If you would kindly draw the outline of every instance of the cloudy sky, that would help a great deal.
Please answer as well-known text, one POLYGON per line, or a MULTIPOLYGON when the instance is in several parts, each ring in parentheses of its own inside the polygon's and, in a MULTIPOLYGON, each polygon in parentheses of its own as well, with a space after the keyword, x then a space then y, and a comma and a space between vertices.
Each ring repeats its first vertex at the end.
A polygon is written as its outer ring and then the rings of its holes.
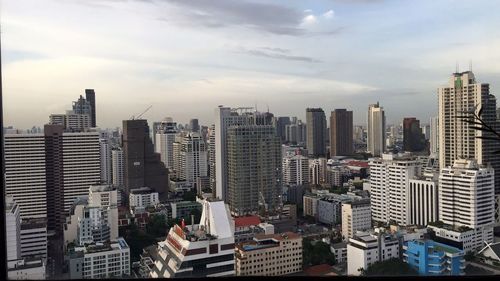
POLYGON ((270 109, 276 116, 296 116, 305 120, 305 107, 322 107, 327 114, 336 107, 354 110, 354 123, 365 124, 368 105, 379 101, 385 109, 389 123, 400 123, 403 117, 415 116, 425 122, 437 112, 437 87, 445 85, 458 62, 462 70, 467 70, 471 59, 476 77, 480 82, 490 83, 494 95, 500 90, 500 20, 497 1, 424 0, 420 1, 358 0, 286 1, 228 0, 0 0, 0 12, 4 93, 4 124, 24 129, 44 125, 51 113, 64 113, 86 88, 94 88, 96 92, 98 125, 105 127, 121 126, 121 121, 139 113, 152 104, 152 108, 143 117, 153 122, 169 115, 182 124, 197 117, 203 125, 213 124, 215 108, 221 104, 229 106, 256 106, 260 110, 270 109))

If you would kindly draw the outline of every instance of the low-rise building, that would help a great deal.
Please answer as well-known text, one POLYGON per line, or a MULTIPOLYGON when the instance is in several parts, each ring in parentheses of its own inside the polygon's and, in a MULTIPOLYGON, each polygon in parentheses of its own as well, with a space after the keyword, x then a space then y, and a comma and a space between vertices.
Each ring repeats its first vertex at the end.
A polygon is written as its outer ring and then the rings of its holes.
POLYGON ((348 263, 347 270, 347 274, 356 276, 361 274, 361 270, 364 270, 376 262, 388 260, 392 258, 399 258, 400 252, 400 244, 399 239, 395 236, 380 232, 378 233, 359 232, 352 238, 350 238, 347 247, 347 259, 348 263))
POLYGON ((465 267, 464 262, 464 252, 460 249, 430 240, 412 240, 407 242, 403 246, 403 261, 407 263, 419 273, 419 275, 465 275, 464 271, 465 267))
POLYGON ((95 243, 82 247, 77 247, 69 249, 67 258, 69 261, 69 274, 71 279, 99 279, 115 277, 123 277, 130 276, 130 249, 124 238, 119 238, 115 241, 103 243, 95 243))
POLYGON ((20 230, 21 248, 21 257, 35 257, 47 258, 48 249, 47 251, 48 244, 47 233, 47 222, 45 218, 32 218, 28 219, 21 220, 20 230))
POLYGON ((342 263, 347 262, 347 243, 345 242, 339 242, 341 243, 336 243, 331 245, 330 248, 331 252, 335 255, 335 259, 337 264, 341 264, 342 263))
POLYGON ((183 218, 187 219, 191 214, 192 211, 196 209, 200 211, 201 213, 202 208, 201 204, 197 202, 187 201, 183 201, 179 202, 171 203, 172 217, 173 218, 183 218))
POLYGON ((482 249, 485 244, 484 243, 490 236, 490 231, 486 231, 482 228, 473 229, 465 226, 459 226, 459 227, 446 224, 435 225, 431 224, 427 226, 432 232, 433 240, 442 243, 455 247, 462 250, 466 253, 473 251, 477 251, 482 249))
POLYGON ((235 268, 237 276, 250 276, 254 275, 261 276, 278 276, 291 274, 302 271, 302 237, 292 232, 288 232, 280 234, 272 234, 268 235, 262 234, 258 234, 253 240, 237 244, 235 251, 235 268))
POLYGON ((25 258, 23 259, 12 260, 7 262, 7 276, 9 280, 46 280, 46 266, 44 258, 25 258))
POLYGON ((130 208, 143 208, 143 209, 150 206, 154 206, 158 204, 159 204, 159 193, 148 187, 140 187, 142 188, 132 189, 130 190, 129 199, 129 204, 130 208))

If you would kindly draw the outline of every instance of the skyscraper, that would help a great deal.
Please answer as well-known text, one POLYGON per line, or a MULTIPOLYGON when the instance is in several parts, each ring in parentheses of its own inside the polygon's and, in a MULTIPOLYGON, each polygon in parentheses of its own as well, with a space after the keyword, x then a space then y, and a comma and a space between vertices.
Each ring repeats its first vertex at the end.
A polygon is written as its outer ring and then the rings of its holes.
POLYGON ((421 151, 425 149, 425 138, 420 127, 420 121, 413 117, 407 117, 409 118, 404 118, 403 123, 403 150, 410 152, 417 152, 421 151))
MULTIPOLYGON (((482 120, 498 131, 498 127, 496 119, 496 100, 495 96, 490 94, 489 89, 489 84, 481 83, 477 83, 474 74, 470 71, 459 73, 453 73, 447 86, 438 88, 439 104, 439 162, 441 168, 451 166, 456 159, 477 159, 478 164, 491 164, 495 171, 495 173, 500 175, 500 155, 493 152, 500 149, 500 145, 497 140, 481 139, 476 137, 494 136, 491 134, 481 130, 473 130, 472 125, 464 122, 458 117, 463 115, 467 112, 475 111, 477 113, 480 108, 482 109, 482 120)), ((496 193, 500 193, 500 176, 495 177, 495 189, 496 193)))
POLYGON ((194 132, 199 132, 200 130, 199 122, 198 119, 191 119, 189 124, 190 128, 191 131, 194 132))
POLYGON ((280 138, 283 143, 286 139, 286 132, 285 130, 286 126, 291 124, 290 119, 289 117, 277 117, 276 126, 277 134, 280 138))
POLYGON ((431 117, 430 122, 430 152, 431 154, 436 156, 437 157, 439 153, 439 118, 437 117, 431 117))
POLYGON ((174 169, 173 143, 175 142, 175 137, 178 132, 177 127, 177 123, 173 121, 171 117, 167 117, 158 125, 155 136, 156 141, 155 142, 155 151, 161 155, 161 160, 165 165, 166 169, 174 169))
POLYGON ((177 166, 180 168, 176 171, 178 176, 181 180, 185 180, 189 182, 194 184, 197 182, 197 178, 202 177, 207 177, 208 173, 208 159, 207 144, 204 142, 199 133, 191 132, 183 138, 181 142, 179 143, 180 147, 179 155, 179 159, 175 159, 179 164, 174 166, 177 166))
POLYGON ((353 154, 353 112, 345 109, 336 109, 331 112, 330 121, 330 156, 344 156, 353 154))
POLYGON ((95 94, 94 89, 86 89, 85 92, 86 96, 86 100, 90 103, 91 109, 90 116, 91 114, 91 127, 96 127, 96 111, 95 94))
POLYGON ((256 214, 262 211, 271 214, 275 213, 278 209, 280 202, 279 197, 281 193, 281 142, 275 131, 275 127, 271 125, 238 125, 227 128, 227 156, 228 192, 227 194, 229 207, 233 215, 241 216, 249 214, 256 214))
POLYGON ((307 148, 310 156, 317 157, 326 156, 326 139, 327 129, 326 118, 324 112, 321 108, 307 108, 306 111, 307 135, 307 148))
POLYGON ((379 156, 385 151, 386 143, 386 120, 385 113, 382 107, 380 107, 378 101, 377 104, 373 104, 369 105, 368 116, 368 123, 367 146, 367 151, 373 155, 374 157, 379 156))
POLYGON ((124 187, 124 162, 123 151, 120 149, 113 149, 112 152, 112 184, 118 186, 122 188, 124 187))
POLYGON ((160 159, 160 154, 154 152, 153 144, 149 136, 149 127, 146 120, 142 119, 135 120, 123 120, 123 143, 124 165, 125 166, 124 175, 125 190, 127 197, 131 189, 143 187, 149 187, 158 192, 160 196, 160 200, 166 199, 168 195, 168 186, 169 180, 168 175, 168 171, 163 163, 160 159))
POLYGON ((112 149, 108 139, 101 139, 99 140, 100 148, 100 152, 101 174, 101 182, 105 184, 111 184, 112 182, 112 171, 113 173, 112 164, 112 149))

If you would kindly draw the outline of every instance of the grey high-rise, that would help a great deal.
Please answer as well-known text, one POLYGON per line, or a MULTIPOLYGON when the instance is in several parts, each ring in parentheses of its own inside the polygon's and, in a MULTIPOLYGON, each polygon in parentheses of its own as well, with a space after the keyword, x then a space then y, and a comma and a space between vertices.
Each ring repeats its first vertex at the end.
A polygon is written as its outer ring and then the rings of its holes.
POLYGON ((241 216, 251 214, 256 214, 260 212, 267 212, 267 214, 272 214, 276 212, 280 204, 281 186, 281 144, 280 139, 276 134, 274 126, 270 125, 238 125, 227 128, 227 137, 228 191, 227 195, 229 207, 233 215, 241 216))
POLYGON ((194 132, 198 132, 200 131, 199 120, 197 119, 191 119, 189 124, 190 128, 191 131, 194 132))
POLYGON ((125 168, 124 173, 124 178, 125 190, 127 195, 131 189, 143 187, 149 187, 158 192, 160 196, 160 200, 166 199, 168 195, 168 182, 169 184, 168 171, 164 164, 160 159, 160 154, 154 152, 153 144, 149 134, 149 127, 146 120, 123 120, 123 144, 124 164, 125 168))
POLYGON ((90 103, 91 109, 91 127, 96 127, 96 111, 95 94, 94 89, 86 89, 85 92, 86 96, 86 100, 90 103))
POLYGON ((326 142, 327 132, 326 119, 324 111, 320 108, 307 108, 306 111, 307 135, 307 148, 310 156, 317 157, 326 156, 326 142))
POLYGON ((277 134, 280 138, 283 143, 286 139, 286 126, 291 124, 290 119, 289 117, 277 117, 276 126, 277 134))
POLYGON ((353 112, 345 109, 336 109, 331 112, 330 123, 330 156, 344 156, 353 154, 353 112))

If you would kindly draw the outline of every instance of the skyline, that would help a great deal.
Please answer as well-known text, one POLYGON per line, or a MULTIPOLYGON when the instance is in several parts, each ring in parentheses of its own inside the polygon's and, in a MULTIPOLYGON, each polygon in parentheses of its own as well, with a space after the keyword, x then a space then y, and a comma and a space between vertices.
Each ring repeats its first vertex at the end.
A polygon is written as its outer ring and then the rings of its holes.
POLYGON ((59 1, 6 1, 0 0, 2 28, 5 114, 4 125, 24 129, 46 124, 51 113, 64 113, 76 96, 82 94, 87 87, 96 91, 98 125, 102 128, 121 127, 121 122, 153 105, 143 117, 151 123, 169 116, 179 123, 187 124, 190 118, 198 118, 201 124, 208 126, 214 123, 216 106, 255 106, 262 111, 269 109, 276 116, 296 116, 305 122, 306 107, 321 107, 328 118, 335 108, 345 108, 353 111, 354 124, 366 124, 368 105, 379 101, 386 111, 388 124, 401 123, 404 117, 415 117, 425 124, 437 113, 437 88, 446 85, 458 61, 462 71, 468 69, 470 59, 479 82, 489 83, 493 95, 500 89, 499 67, 494 64, 500 44, 500 36, 492 36, 499 21, 489 1, 417 1, 362 1, 329 0, 306 3, 299 1, 276 2, 254 1, 218 1, 209 5, 202 1, 151 0, 59 1))

